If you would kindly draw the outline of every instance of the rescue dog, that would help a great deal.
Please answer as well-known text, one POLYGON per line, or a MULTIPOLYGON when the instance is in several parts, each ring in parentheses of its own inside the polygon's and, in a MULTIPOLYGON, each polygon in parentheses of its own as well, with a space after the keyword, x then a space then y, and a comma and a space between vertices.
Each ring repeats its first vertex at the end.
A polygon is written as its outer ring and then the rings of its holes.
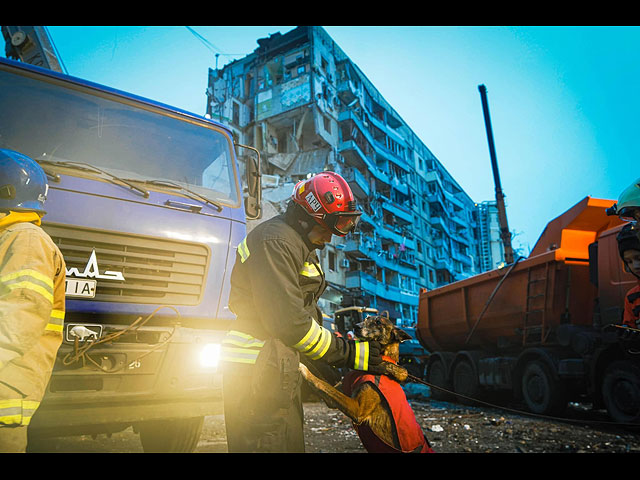
POLYGON ((365 372, 351 371, 346 374, 342 382, 342 392, 314 375, 301 363, 299 369, 303 377, 329 407, 338 409, 351 419, 366 450, 371 453, 415 451, 425 453, 432 451, 399 384, 408 378, 408 372, 398 365, 400 343, 411 338, 405 331, 396 327, 386 316, 368 316, 362 323, 356 326, 354 333, 361 341, 374 340, 380 343, 383 350, 382 355, 386 378, 365 372))

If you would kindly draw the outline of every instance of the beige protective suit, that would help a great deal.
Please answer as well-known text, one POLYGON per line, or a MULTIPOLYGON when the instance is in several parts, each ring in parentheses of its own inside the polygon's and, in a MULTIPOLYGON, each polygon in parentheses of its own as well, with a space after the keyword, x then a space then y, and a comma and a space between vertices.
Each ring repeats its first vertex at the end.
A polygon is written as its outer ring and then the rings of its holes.
POLYGON ((34 212, 10 212, 10 214, 0 213, 0 452, 25 452, 27 442, 27 427, 34 413, 39 406, 51 375, 58 349, 61 344, 65 310, 65 262, 59 249, 40 226, 40 216, 34 212))

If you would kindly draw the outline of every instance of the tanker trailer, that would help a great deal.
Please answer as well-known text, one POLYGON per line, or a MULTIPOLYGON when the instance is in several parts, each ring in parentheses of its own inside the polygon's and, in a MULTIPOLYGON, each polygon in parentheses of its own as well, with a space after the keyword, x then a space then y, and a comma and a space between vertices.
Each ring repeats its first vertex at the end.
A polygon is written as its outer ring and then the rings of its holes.
POLYGON ((640 376, 629 338, 609 324, 621 324, 625 293, 636 283, 635 277, 625 271, 617 250, 616 235, 623 223, 604 212, 614 201, 586 197, 547 225, 528 258, 517 259, 509 265, 429 291, 420 291, 417 331, 417 338, 431 354, 427 366, 427 381, 433 386, 432 395, 438 399, 455 399, 468 403, 469 399, 488 400, 495 394, 506 395, 510 401, 522 402, 535 414, 560 415, 570 401, 591 402, 594 408, 606 408, 615 420, 621 422, 640 422, 640 376))

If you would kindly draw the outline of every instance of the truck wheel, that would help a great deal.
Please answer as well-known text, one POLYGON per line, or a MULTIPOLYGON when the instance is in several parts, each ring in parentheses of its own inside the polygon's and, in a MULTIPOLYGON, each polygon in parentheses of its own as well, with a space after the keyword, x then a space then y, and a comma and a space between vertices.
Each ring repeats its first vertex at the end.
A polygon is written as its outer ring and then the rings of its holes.
POLYGON ((619 361, 611 364, 606 370, 603 378, 602 391, 603 399, 607 410, 611 418, 615 421, 621 423, 637 423, 640 419, 640 370, 627 362, 619 361))
POLYGON ((445 364, 440 360, 436 360, 429 365, 427 372, 428 383, 429 383, 435 387, 431 389, 431 397, 436 400, 449 400, 452 398, 448 393, 440 389, 449 389, 449 386, 447 382, 447 377, 445 364), (441 388, 434 388, 436 387, 441 387, 441 388))
POLYGON ((526 365, 522 377, 522 391, 524 399, 530 411, 537 414, 550 415, 559 415, 565 410, 568 402, 566 394, 562 385, 558 380, 554 378, 549 368, 542 361, 532 361, 526 365))
POLYGON ((137 426, 140 435, 140 439, 145 453, 192 453, 195 449, 201 434, 204 421, 204 416, 194 418, 152 421, 142 423, 137 426))
POLYGON ((472 399, 479 399, 480 393, 478 380, 472 365, 467 360, 462 360, 455 365, 453 373, 453 389, 455 393, 460 394, 457 398, 459 402, 469 405, 475 403, 472 399))

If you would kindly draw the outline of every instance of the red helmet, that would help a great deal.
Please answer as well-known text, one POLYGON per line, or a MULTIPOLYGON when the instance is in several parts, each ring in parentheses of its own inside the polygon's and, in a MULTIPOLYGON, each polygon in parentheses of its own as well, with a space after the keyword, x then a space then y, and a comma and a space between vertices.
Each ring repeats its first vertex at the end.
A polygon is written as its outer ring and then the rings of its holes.
POLYGON ((362 213, 356 209, 356 203, 352 192, 347 182, 339 175, 333 172, 326 171, 318 174, 306 180, 302 180, 295 185, 292 197, 293 201, 302 206, 307 213, 318 223, 329 230, 335 235, 344 236, 354 230, 362 213))

